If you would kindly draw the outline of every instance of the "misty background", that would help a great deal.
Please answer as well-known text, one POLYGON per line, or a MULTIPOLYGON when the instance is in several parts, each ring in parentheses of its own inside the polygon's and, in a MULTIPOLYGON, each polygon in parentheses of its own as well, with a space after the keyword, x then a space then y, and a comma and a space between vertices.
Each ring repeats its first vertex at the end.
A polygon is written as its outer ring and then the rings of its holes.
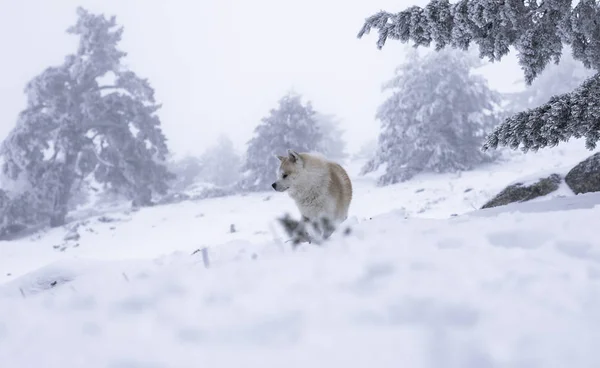
MULTIPOLYGON (((390 42, 382 51, 376 48, 376 33, 360 40, 356 36, 366 17, 380 10, 399 11, 411 5, 425 5, 425 1, 380 0, 355 2, 311 0, 301 2, 274 0, 239 1, 228 0, 193 2, 177 0, 166 1, 66 0, 56 1, 29 0, 21 2, 4 1, 0 18, 0 38, 4 56, 0 62, 2 108, 0 112, 0 139, 4 138, 15 124, 18 113, 25 107, 24 85, 48 66, 61 64, 67 54, 72 53, 78 40, 64 31, 76 21, 75 7, 82 6, 91 12, 116 15, 118 24, 125 29, 120 48, 127 53, 124 64, 150 82, 162 107, 158 112, 171 151, 176 157, 201 154, 225 134, 242 153, 255 128, 284 93, 293 90, 312 102, 316 111, 337 116, 349 154, 356 152, 366 141, 376 139, 381 127, 375 118, 376 108, 386 99, 380 88, 404 59, 410 46, 390 42)), ((487 64, 480 72, 488 79, 490 87, 500 92, 513 92, 523 88, 522 73, 512 52, 499 63, 487 64)))

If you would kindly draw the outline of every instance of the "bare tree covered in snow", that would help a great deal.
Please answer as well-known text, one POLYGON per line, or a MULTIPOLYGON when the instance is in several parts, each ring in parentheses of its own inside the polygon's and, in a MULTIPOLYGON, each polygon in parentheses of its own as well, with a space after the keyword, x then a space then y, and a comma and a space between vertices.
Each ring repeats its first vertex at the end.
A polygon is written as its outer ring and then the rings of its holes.
POLYGON ((156 113, 161 106, 155 102, 154 91, 148 82, 123 66, 122 59, 127 55, 117 47, 123 33, 123 27, 118 27, 114 16, 107 19, 104 15, 94 15, 79 7, 77 23, 66 31, 80 38, 75 54, 67 55, 62 65, 47 68, 26 85, 27 108, 19 114, 17 123, 2 145, 3 174, 11 179, 26 183, 35 212, 49 219, 51 227, 65 224, 69 201, 78 180, 91 177, 109 189, 121 192, 134 200, 135 205, 150 205, 153 192, 164 193, 172 176, 163 165, 168 150, 165 137, 160 128, 161 123, 156 113))
MULTIPOLYGON (((564 45, 571 45, 573 58, 587 67, 600 71, 600 4, 597 0, 580 0, 574 4, 569 0, 526 1, 522 0, 498 1, 494 0, 463 0, 453 4, 446 0, 433 0, 423 8, 414 6, 395 14, 382 11, 367 18, 358 35, 359 39, 373 28, 378 29, 379 37, 377 44, 379 48, 383 47, 387 39, 395 39, 405 43, 412 40, 415 46, 429 46, 434 42, 436 51, 448 46, 466 51, 471 43, 479 45, 480 58, 486 57, 491 61, 498 61, 509 52, 509 47, 514 47, 528 85, 544 70, 549 61, 559 62, 564 45)), ((600 73, 596 73, 572 92, 553 97, 542 106, 517 114, 509 118, 489 135, 483 149, 509 146, 514 149, 521 147, 524 151, 556 145, 573 137, 586 137, 586 148, 593 149, 600 137, 600 73)))
POLYGON ((411 54, 407 61, 397 68, 395 77, 384 85, 384 90, 392 90, 392 95, 379 107, 376 117, 381 123, 381 129, 376 156, 365 165, 362 171, 363 174, 376 170, 381 164, 386 164, 386 173, 378 179, 380 186, 408 180, 420 172, 427 171, 440 173, 461 170, 468 170, 481 163, 490 161, 492 157, 480 150, 486 131, 497 122, 494 111, 495 103, 499 103, 499 94, 488 88, 486 80, 482 77, 471 73, 473 67, 479 64, 479 60, 463 52, 452 50, 445 50, 420 57, 415 53, 411 54))
POLYGON ((301 95, 294 93, 288 93, 278 101, 278 107, 271 110, 269 115, 263 118, 261 123, 254 129, 254 137, 249 141, 244 164, 242 165, 243 176, 241 180, 241 189, 256 191, 268 190, 274 179, 274 174, 278 164, 275 154, 283 154, 289 149, 293 149, 299 152, 318 150, 321 144, 322 136, 311 102, 303 104, 301 95))

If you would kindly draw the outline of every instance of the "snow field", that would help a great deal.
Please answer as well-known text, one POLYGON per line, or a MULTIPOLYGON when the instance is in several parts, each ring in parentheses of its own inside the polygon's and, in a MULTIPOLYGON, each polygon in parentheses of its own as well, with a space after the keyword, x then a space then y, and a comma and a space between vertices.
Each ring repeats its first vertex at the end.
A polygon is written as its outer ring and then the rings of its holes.
POLYGON ((67 261, 4 284, 0 290, 0 361, 11 363, 10 367, 132 367, 261 366, 310 366, 389 367, 593 367, 600 357, 595 346, 600 336, 600 246, 590 221, 600 215, 600 208, 567 211, 501 214, 491 218, 463 216, 447 220, 405 219, 402 213, 390 213, 360 224, 349 238, 337 236, 326 248, 305 247, 295 252, 272 243, 255 244, 237 241, 210 249, 211 266, 206 270, 199 254, 175 253, 155 260, 127 261, 67 261), (40 290, 61 273, 65 282, 47 290, 40 290))
POLYGON ((420 175, 413 180, 390 187, 375 188, 373 175, 356 177, 360 162, 348 164, 355 188, 350 236, 335 235, 325 247, 306 246, 292 252, 273 219, 286 212, 297 214, 291 199, 276 193, 259 193, 153 207, 134 212, 116 210, 18 240, 0 243, 0 366, 4 368, 39 367, 304 367, 495 367, 598 367, 600 355, 596 346, 600 336, 600 246, 595 225, 600 211, 600 194, 573 195, 567 188, 534 201, 484 210, 474 210, 512 181, 536 178, 530 173, 560 172, 591 154, 577 142, 560 148, 522 156, 515 154, 507 162, 460 174, 420 175), (206 246, 210 263, 206 269, 201 253, 191 253, 206 246), (78 236, 65 240, 75 227, 78 236))

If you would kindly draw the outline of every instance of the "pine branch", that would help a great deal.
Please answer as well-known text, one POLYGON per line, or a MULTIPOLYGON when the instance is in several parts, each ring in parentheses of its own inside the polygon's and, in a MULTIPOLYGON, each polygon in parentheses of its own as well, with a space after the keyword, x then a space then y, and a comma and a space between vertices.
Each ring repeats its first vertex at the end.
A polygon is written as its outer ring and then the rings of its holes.
POLYGON ((487 57, 491 61, 498 61, 509 52, 509 47, 515 47, 518 52, 518 58, 528 85, 534 80, 551 60, 558 62, 561 56, 563 44, 573 44, 573 58, 582 62, 586 67, 600 70, 600 43, 597 38, 600 33, 600 23, 596 22, 600 14, 600 6, 596 0, 582 0, 572 9, 571 1, 561 0, 535 2, 520 0, 464 0, 451 5, 448 0, 433 0, 423 8, 414 6, 395 14, 382 11, 366 19, 364 25, 356 37, 361 38, 374 28, 378 30, 379 36, 377 46, 380 50, 389 38, 405 43, 412 40, 415 47, 422 46, 428 47, 434 41, 438 50, 448 45, 454 48, 467 50, 472 42, 478 45, 481 58, 487 57))
POLYGON ((521 148, 525 152, 529 150, 536 151, 541 148, 556 146, 561 141, 566 142, 571 137, 579 138, 586 137, 586 147, 591 150, 595 148, 597 142, 600 138, 600 72, 585 81, 582 85, 572 92, 552 97, 549 102, 536 108, 519 113, 507 119, 488 136, 483 147, 484 151, 499 146, 508 146, 513 149, 521 148))

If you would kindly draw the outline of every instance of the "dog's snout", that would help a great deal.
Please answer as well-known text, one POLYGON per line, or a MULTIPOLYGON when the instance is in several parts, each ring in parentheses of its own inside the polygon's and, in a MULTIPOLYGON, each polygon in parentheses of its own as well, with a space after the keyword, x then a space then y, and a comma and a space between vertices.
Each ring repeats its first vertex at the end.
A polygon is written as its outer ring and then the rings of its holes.
POLYGON ((271 185, 273 189, 276 189, 276 183, 275 182, 271 185))

